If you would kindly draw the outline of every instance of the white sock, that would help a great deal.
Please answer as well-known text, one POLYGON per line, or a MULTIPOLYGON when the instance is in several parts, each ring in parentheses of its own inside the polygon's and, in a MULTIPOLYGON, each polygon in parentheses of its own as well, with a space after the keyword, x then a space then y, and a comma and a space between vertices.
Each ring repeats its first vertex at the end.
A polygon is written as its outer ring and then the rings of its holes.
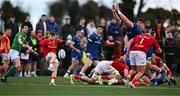
POLYGON ((118 80, 116 79, 111 79, 113 84, 116 83, 118 83, 118 80))
POLYGON ((55 79, 51 79, 51 83, 56 81, 55 80, 55 79))
POLYGON ((30 75, 30 73, 32 72, 28 71, 28 75, 30 75))
POLYGON ((53 64, 50 64, 49 67, 53 67, 53 64))
POLYGON ((25 73, 24 71, 24 75, 27 75, 26 71, 25 73))
POLYGON ((22 76, 22 70, 19 75, 20 76, 22 76))

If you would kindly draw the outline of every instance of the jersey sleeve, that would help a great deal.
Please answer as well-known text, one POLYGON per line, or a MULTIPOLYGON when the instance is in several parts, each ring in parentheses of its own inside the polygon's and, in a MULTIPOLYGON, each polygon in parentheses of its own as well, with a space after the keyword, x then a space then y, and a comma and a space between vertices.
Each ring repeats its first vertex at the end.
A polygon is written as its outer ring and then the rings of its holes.
POLYGON ((93 34, 89 36, 91 37, 88 38, 88 42, 91 42, 92 44, 94 36, 93 34))
POLYGON ((42 46, 43 47, 47 45, 47 39, 45 39, 40 42, 40 46, 42 46))
POLYGON ((58 45, 62 43, 64 41, 60 39, 57 39, 57 43, 58 45))
POLYGON ((2 38, 2 42, 4 43, 5 41, 7 44, 7 39, 4 35, 2 38))
POLYGON ((156 50, 160 48, 160 47, 156 39, 153 37, 153 46, 156 50))

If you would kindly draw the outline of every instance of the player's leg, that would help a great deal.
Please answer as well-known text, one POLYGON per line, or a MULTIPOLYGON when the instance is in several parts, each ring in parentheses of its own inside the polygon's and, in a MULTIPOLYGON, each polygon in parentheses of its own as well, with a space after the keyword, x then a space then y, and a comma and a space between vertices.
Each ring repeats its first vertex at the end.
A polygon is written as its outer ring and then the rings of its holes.
POLYGON ((11 49, 9 53, 11 58, 15 65, 10 67, 8 71, 4 74, 3 73, 1 81, 3 82, 7 82, 7 80, 8 76, 9 76, 15 73, 16 70, 20 70, 21 63, 20 62, 19 52, 15 50, 11 49))
POLYGON ((36 71, 37 67, 37 61, 33 61, 32 64, 32 68, 31 75, 35 77, 37 77, 36 71))
POLYGON ((130 87, 135 87, 134 84, 144 73, 146 69, 146 54, 143 52, 139 51, 135 51, 135 56, 134 54, 135 58, 134 56, 135 60, 135 65, 136 63, 138 73, 137 73, 129 84, 130 87))
POLYGON ((72 72, 78 62, 75 58, 74 60, 71 61, 71 64, 64 76, 64 78, 69 78, 70 73, 72 72))
POLYGON ((172 74, 171 70, 170 70, 166 64, 162 64, 163 70, 164 68, 167 72, 167 75, 169 79, 169 84, 171 84, 175 86, 176 85, 176 81, 172 74))
POLYGON ((129 73, 127 77, 127 79, 131 80, 130 79, 136 74, 136 63, 135 56, 136 56, 135 52, 130 52, 130 60, 131 62, 130 63, 132 68, 129 73))
POLYGON ((147 69, 149 69, 154 70, 162 74, 163 75, 165 75, 165 70, 162 69, 156 65, 151 64, 147 64, 147 69))
POLYGON ((59 65, 60 64, 58 60, 56 58, 53 68, 54 66, 54 70, 51 75, 51 80, 49 84, 50 85, 56 86, 55 81, 57 78, 57 73, 59 65))
POLYGON ((4 53, 3 55, 2 53, 2 57, 4 60, 4 64, 2 66, 4 72, 6 72, 8 70, 10 62, 10 58, 9 55, 4 53))
POLYGON ((126 80, 127 78, 128 80, 129 69, 124 69, 124 74, 123 74, 126 80))
POLYGON ((108 81, 108 85, 116 84, 117 83, 121 83, 121 76, 119 72, 120 71, 118 71, 111 66, 109 66, 111 67, 107 69, 110 69, 105 73, 110 74, 110 80, 108 81))
POLYGON ((15 71, 20 69, 20 67, 21 63, 20 65, 20 59, 18 58, 16 59, 13 60, 13 61, 15 64, 15 66, 11 66, 8 71, 4 74, 3 75, 1 81, 5 83, 7 82, 7 78, 11 75, 12 75, 16 72, 15 71))
POLYGON ((68 69, 64 75, 64 78, 69 78, 70 73, 72 72, 76 65, 77 64, 78 64, 79 57, 79 53, 75 52, 71 52, 71 56, 72 60, 71 58, 71 64, 68 69))
POLYGON ((84 82, 86 82, 90 84, 96 83, 94 82, 97 80, 99 73, 95 71, 94 70, 92 77, 90 78, 84 75, 83 76, 77 75, 70 75, 71 84, 75 84, 73 80, 73 79, 80 80, 84 82))
POLYGON ((81 70, 80 73, 80 75, 85 75, 85 71, 90 67, 91 67, 92 63, 92 60, 88 59, 87 60, 87 64, 84 64, 84 65, 81 70))
POLYGON ((49 63, 49 65, 48 70, 53 71, 54 71, 54 64, 57 57, 55 53, 51 52, 50 51, 46 57, 46 59, 49 63))

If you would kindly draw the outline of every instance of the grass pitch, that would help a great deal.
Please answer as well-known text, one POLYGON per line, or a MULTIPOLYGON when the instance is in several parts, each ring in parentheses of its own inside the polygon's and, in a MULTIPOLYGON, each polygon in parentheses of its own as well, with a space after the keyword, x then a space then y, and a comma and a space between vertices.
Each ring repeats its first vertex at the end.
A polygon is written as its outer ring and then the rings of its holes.
POLYGON ((89 85, 85 84, 82 82, 76 82, 76 85, 71 85, 69 80, 62 77, 58 77, 58 79, 56 82, 57 86, 50 86, 48 85, 50 77, 43 77, 33 78, 35 77, 27 78, 23 77, 23 78, 10 77, 9 79, 8 77, 8 83, 0 83, 0 96, 180 96, 180 77, 176 78, 177 84, 176 86, 169 86, 167 83, 159 86, 143 87, 139 87, 132 89, 133 88, 128 88, 124 86, 120 85, 106 86, 108 85, 99 86, 101 85, 89 85))

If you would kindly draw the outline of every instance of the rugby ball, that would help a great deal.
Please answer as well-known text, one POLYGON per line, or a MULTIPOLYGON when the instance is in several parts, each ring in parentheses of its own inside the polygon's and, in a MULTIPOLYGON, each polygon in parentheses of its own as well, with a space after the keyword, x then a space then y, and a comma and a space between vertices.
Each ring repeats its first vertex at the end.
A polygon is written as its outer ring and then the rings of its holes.
POLYGON ((66 57, 66 53, 64 49, 60 49, 58 52, 58 58, 60 59, 64 59, 66 57))

